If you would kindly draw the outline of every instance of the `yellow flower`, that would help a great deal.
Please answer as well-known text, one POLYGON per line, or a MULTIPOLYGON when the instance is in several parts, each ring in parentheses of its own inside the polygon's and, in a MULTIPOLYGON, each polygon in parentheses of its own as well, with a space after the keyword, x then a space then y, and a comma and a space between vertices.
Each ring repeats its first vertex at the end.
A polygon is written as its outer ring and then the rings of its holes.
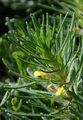
POLYGON ((44 79, 49 79, 49 74, 42 71, 35 71, 34 74, 35 77, 40 77, 44 79))
POLYGON ((60 96, 65 99, 69 101, 70 103, 72 101, 72 97, 71 96, 67 94, 66 90, 64 89, 64 85, 62 85, 62 86, 58 88, 55 94, 56 96, 60 96))
POLYGON ((56 96, 60 96, 65 99, 69 101, 70 103, 72 99, 72 97, 71 96, 67 94, 66 90, 64 88, 65 85, 61 85, 63 86, 57 88, 57 89, 52 85, 54 84, 50 84, 50 86, 49 84, 47 88, 49 92, 53 92, 55 95, 56 96))
POLYGON ((67 96, 67 94, 64 88, 64 85, 63 85, 57 89, 55 95, 58 96, 63 96, 61 97, 66 96, 67 96))
POLYGON ((52 83, 51 85, 50 83, 50 86, 49 84, 47 88, 48 90, 49 91, 55 93, 56 96, 63 96, 67 95, 67 94, 64 88, 64 85, 60 86, 62 87, 55 88, 52 83))
MULTIPOLYGON (((52 92, 56 95, 54 96, 59 96, 63 97, 63 98, 68 100, 69 101, 73 100, 72 99, 71 96, 68 95, 64 87, 66 85, 62 85, 61 87, 56 88, 52 85, 54 84, 50 84, 50 86, 49 84, 47 88, 49 92, 52 92)), ((51 76, 49 74, 42 71, 35 71, 34 73, 34 77, 40 77, 44 79, 49 79, 47 80, 51 79, 51 76)))

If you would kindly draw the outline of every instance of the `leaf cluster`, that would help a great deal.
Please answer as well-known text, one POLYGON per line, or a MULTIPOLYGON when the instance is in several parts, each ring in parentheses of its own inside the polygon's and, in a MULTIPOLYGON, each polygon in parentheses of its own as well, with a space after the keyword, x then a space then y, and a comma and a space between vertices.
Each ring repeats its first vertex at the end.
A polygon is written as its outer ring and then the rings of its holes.
POLYGON ((0 87, 0 91, 2 91, 0 94, 1 98, 3 96, 1 100, 0 106, 0 110, 3 115, 4 112, 6 120, 12 120, 12 118, 16 120, 27 120, 25 119, 33 120, 31 119, 38 120, 40 119, 45 120, 51 120, 49 119, 56 120, 74 120, 74 119, 78 120, 82 120, 83 116, 82 114, 83 112, 83 104, 82 106, 83 100, 83 96, 82 88, 83 84, 82 80, 83 66, 83 37, 79 35, 79 42, 77 45, 76 36, 77 36, 75 31, 76 25, 74 21, 74 13, 70 22, 68 21, 67 20, 68 13, 67 13, 64 18, 62 15, 54 17, 49 16, 47 12, 46 16, 42 15, 42 20, 37 21, 35 16, 31 14, 31 21, 33 22, 26 22, 16 19, 15 18, 13 22, 7 18, 7 23, 9 28, 9 32, 7 36, 4 38, 9 41, 10 41, 15 48, 14 52, 12 53, 12 57, 15 63, 10 63, 7 59, 3 58, 4 65, 5 64, 9 70, 9 72, 13 75, 17 77, 14 82, 5 83, 1 83, 0 87), (52 83, 55 87, 56 88, 62 85, 65 85, 65 89, 68 94, 72 97, 72 101, 69 102, 67 99, 61 97, 61 96, 57 97, 53 92, 49 92, 47 88, 47 86, 52 83), (49 76, 50 76, 48 80, 37 77, 34 76, 34 72, 38 70, 49 74, 49 76))

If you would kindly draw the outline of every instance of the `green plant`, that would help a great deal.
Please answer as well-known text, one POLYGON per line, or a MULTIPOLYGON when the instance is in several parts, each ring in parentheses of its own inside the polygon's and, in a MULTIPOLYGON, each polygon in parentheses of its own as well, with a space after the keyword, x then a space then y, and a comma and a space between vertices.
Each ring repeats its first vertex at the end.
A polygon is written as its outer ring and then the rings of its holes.
POLYGON ((28 120, 26 119, 43 120, 82 120, 83 116, 82 114, 83 112, 83 107, 82 102, 83 104, 82 88, 83 84, 82 80, 83 66, 83 52, 82 54, 83 48, 83 38, 81 35, 79 38, 79 44, 76 43, 76 34, 75 29, 74 14, 72 17, 71 22, 66 21, 68 13, 67 13, 63 19, 62 15, 56 17, 51 17, 46 14, 46 19, 44 15, 42 15, 42 24, 40 20, 38 23, 36 19, 32 14, 31 17, 32 23, 24 22, 20 20, 16 19, 14 19, 14 21, 11 25, 11 21, 7 18, 7 22, 10 31, 6 37, 6 39, 10 41, 15 47, 16 48, 12 55, 13 55, 14 60, 16 61, 16 65, 12 63, 10 64, 7 60, 3 58, 4 65, 5 64, 8 68, 10 73, 11 73, 16 76, 17 79, 16 79, 14 83, 10 82, 9 84, 5 84, 1 83, 0 90, 3 90, 3 94, 1 93, 0 93, 3 98, 0 105, 0 111, 5 114, 5 119, 10 120, 12 120, 12 118, 16 120, 28 120), (56 92, 59 87, 63 86, 67 96, 64 93, 64 97, 61 93, 59 96, 56 96, 56 92), (50 84, 50 90, 48 87, 50 84), (38 74, 37 73, 41 73, 40 75, 38 74), (36 76, 34 73, 36 72, 36 76))

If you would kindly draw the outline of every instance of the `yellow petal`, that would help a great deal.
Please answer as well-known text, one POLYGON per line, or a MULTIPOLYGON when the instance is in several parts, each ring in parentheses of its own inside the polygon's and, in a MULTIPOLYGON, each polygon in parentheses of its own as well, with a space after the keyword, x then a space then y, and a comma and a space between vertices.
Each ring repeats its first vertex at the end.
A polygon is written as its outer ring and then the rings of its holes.
POLYGON ((49 77, 48 73, 46 73, 42 71, 35 71, 34 74, 35 77, 40 77, 45 79, 49 79, 49 77))
POLYGON ((61 96, 66 95, 66 92, 64 88, 64 84, 63 86, 59 87, 56 92, 55 95, 57 96, 61 96))

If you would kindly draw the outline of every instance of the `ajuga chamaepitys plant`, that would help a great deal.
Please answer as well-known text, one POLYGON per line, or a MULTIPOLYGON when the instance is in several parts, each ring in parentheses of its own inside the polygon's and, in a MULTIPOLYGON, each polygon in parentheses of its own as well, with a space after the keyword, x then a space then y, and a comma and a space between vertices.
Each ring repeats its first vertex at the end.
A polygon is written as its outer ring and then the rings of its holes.
POLYGON ((82 120, 83 116, 83 76, 82 77, 83 71, 83 39, 82 35, 78 37, 80 38, 78 42, 76 38, 77 37, 76 32, 76 24, 74 21, 74 14, 72 15, 71 22, 67 21, 67 17, 68 13, 63 17, 62 15, 54 17, 48 15, 48 12, 46 15, 42 15, 42 20, 37 21, 35 17, 36 16, 31 15, 31 21, 33 22, 24 22, 18 19, 14 19, 14 20, 11 24, 11 19, 10 21, 7 17, 7 22, 9 29, 9 33, 4 37, 9 41, 10 41, 15 48, 14 53, 13 51, 12 55, 14 62, 15 63, 11 63, 7 60, 3 58, 3 60, 4 64, 8 67, 9 71, 9 73, 15 76, 16 76, 14 83, 10 80, 9 84, 5 83, 0 85, 0 92, 3 88, 3 93, 0 93, 0 95, 4 97, 1 99, 0 108, 0 112, 4 115, 6 120, 33 120, 31 119, 38 120, 82 120))

